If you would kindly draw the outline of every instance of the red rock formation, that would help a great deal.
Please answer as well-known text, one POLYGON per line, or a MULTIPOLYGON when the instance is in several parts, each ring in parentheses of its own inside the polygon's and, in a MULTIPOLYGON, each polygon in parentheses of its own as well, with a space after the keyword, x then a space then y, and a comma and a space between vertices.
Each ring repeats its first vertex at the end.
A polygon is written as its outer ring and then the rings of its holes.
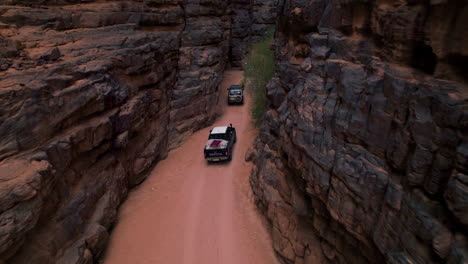
POLYGON ((256 147, 259 152, 248 157, 256 164, 251 179, 257 202, 271 224, 275 249, 286 263, 463 263, 468 261, 467 233, 468 217, 468 154, 467 150, 468 98, 465 86, 467 49, 467 5, 465 1, 327 1, 323 0, 305 1, 283 1, 276 31, 276 75, 267 87, 269 105, 256 147))
POLYGON ((230 25, 229 6, 226 1, 214 1, 198 1, 194 3, 189 2, 182 5, 184 9, 184 28, 180 38, 179 61, 177 67, 177 82, 172 95, 172 109, 170 113, 171 132, 169 138, 171 147, 177 145, 187 136, 214 121, 216 114, 216 106, 218 98, 218 86, 222 79, 222 73, 226 65, 228 54, 230 38, 230 25))
POLYGON ((147 4, 111 1, 103 3, 91 3, 75 5, 23 6, 1 6, 1 35, 6 43, 13 43, 17 51, 3 59, 6 71, 1 72, 0 103, 0 198, 2 205, 0 212, 0 259, 12 263, 89 263, 99 257, 116 216, 116 209, 125 197, 128 189, 144 179, 147 170, 167 154, 172 95, 177 82, 178 56, 184 21, 182 8, 177 4, 160 9, 147 4))

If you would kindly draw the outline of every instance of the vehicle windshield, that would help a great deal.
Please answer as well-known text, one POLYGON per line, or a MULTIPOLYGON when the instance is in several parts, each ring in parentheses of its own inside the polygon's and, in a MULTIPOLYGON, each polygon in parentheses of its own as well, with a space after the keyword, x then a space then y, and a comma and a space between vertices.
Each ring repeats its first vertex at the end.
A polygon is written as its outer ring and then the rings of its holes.
POLYGON ((227 135, 225 134, 210 134, 209 137, 209 139, 215 139, 228 140, 227 135))
POLYGON ((228 93, 231 95, 241 95, 241 91, 236 90, 232 90, 228 93))

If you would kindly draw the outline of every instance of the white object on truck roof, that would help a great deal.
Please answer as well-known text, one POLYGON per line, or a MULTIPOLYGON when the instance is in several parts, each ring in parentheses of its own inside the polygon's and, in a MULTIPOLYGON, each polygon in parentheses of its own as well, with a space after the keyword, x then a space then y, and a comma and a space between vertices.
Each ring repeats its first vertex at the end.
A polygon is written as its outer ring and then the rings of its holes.
POLYGON ((228 126, 222 126, 220 127, 214 127, 211 132, 211 134, 225 134, 227 130, 228 126))

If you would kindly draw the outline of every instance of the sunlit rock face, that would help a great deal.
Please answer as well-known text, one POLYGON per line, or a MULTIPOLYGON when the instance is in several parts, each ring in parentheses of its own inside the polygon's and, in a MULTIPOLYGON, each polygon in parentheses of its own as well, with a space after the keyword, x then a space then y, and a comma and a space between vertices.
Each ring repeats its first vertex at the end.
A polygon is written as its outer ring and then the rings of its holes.
POLYGON ((249 157, 256 164, 250 180, 257 202, 271 224, 275 250, 286 263, 464 263, 468 261, 467 243, 468 211, 468 98, 466 82, 468 8, 465 1, 324 1, 293 1, 280 3, 276 36, 276 75, 267 87, 268 101, 267 111, 255 147, 257 154, 249 157))
POLYGON ((209 124, 218 114, 214 106, 218 103, 219 84, 229 58, 232 26, 232 6, 230 2, 213 0, 197 1, 160 0, 156 1, 30 1, 0 0, 0 263, 91 263, 97 261, 105 247, 109 232, 116 218, 117 208, 126 197, 128 189, 144 180, 152 166, 167 155, 168 150, 176 146, 196 130, 209 124))

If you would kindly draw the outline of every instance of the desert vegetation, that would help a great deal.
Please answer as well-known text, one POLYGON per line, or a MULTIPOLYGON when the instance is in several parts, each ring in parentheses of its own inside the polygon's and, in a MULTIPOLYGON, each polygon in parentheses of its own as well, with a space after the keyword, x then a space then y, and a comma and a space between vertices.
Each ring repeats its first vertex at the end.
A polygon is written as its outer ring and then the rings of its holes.
POLYGON ((260 125, 265 110, 266 102, 266 85, 272 77, 275 71, 274 58, 274 51, 271 46, 273 39, 274 28, 270 28, 267 33, 266 37, 263 41, 253 44, 249 55, 246 60, 244 76, 244 81, 249 83, 248 88, 252 94, 254 102, 252 110, 252 115, 256 126, 260 125))

